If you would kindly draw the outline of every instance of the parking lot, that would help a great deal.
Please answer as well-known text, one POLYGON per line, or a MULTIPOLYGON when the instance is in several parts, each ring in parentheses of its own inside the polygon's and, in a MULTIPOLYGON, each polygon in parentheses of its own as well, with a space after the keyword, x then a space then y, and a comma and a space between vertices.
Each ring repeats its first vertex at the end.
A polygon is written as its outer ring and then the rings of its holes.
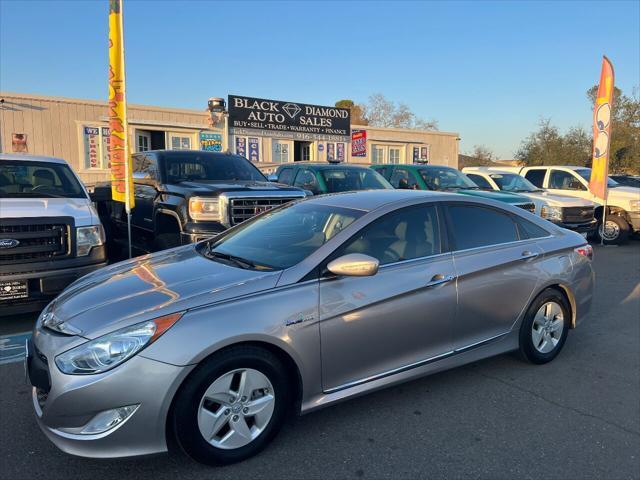
MULTIPOLYGON (((96 460, 71 457, 57 450, 37 428, 31 404, 29 387, 25 384, 23 366, 18 362, 0 364, 0 453, 2 478, 124 478, 135 465, 137 478, 158 480, 166 478, 385 478, 472 477, 495 478, 640 478, 640 241, 636 240, 622 247, 595 247, 596 291, 592 314, 577 330, 571 332, 564 350, 554 362, 543 366, 527 365, 510 354, 493 358, 350 401, 289 422, 275 442, 261 454, 243 463, 221 468, 206 468, 179 455, 117 460, 96 460)), ((0 327, 0 340, 5 344, 30 329, 35 316, 5 319, 0 327)))

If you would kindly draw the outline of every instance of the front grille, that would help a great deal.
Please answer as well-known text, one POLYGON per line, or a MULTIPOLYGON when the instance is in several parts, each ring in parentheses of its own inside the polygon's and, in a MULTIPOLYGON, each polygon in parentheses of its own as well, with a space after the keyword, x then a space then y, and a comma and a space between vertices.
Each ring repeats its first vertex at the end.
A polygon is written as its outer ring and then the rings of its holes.
POLYGON ((586 207, 566 207, 568 208, 563 208, 562 213, 563 223, 586 223, 592 221, 594 218, 594 208, 586 207))
POLYGON ((535 204, 533 203, 525 203, 523 204, 517 204, 516 206, 523 209, 528 211, 531 213, 535 213, 535 204))
POLYGON ((70 252, 70 225, 65 223, 25 223, 24 221, 13 223, 9 220, 0 223, 0 240, 14 240, 19 242, 15 247, 0 248, 0 264, 7 264, 44 261, 60 258, 68 257, 70 252))
POLYGON ((229 214, 230 225, 232 226, 243 222, 258 214, 289 202, 298 198, 299 197, 265 197, 263 198, 234 198, 230 199, 229 214))

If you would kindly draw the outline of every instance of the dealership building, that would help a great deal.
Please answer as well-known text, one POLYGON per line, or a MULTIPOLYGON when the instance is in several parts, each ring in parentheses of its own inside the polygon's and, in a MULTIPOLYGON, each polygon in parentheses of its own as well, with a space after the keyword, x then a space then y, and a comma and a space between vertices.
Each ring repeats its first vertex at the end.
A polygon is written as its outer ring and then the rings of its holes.
MULTIPOLYGON (((457 167, 459 135, 455 133, 351 125, 348 110, 284 101, 278 101, 229 95, 227 104, 223 99, 211 99, 203 111, 135 105, 128 105, 128 114, 131 143, 134 152, 156 149, 200 149, 216 151, 229 151, 245 156, 266 173, 273 171, 279 164, 297 161, 341 161, 360 164, 409 163, 419 162, 457 167)), ((54 156, 66 159, 86 184, 90 184, 109 178, 109 135, 107 102, 13 93, 0 93, 0 152, 54 156)))

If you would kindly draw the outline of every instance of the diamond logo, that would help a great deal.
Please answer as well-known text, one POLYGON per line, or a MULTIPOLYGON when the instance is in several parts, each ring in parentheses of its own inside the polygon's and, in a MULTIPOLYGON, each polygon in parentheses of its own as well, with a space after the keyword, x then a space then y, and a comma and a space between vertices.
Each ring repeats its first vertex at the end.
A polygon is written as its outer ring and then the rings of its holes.
POLYGON ((295 119, 296 116, 300 113, 301 109, 297 104, 290 103, 286 103, 282 108, 288 114, 291 119, 295 119))

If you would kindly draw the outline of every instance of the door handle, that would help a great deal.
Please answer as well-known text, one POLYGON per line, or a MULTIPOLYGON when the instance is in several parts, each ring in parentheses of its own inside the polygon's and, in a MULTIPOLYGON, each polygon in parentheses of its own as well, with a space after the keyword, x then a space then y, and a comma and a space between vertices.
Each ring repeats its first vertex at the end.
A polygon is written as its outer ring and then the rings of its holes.
POLYGON ((435 274, 432 278, 426 285, 426 287, 432 287, 443 284, 453 281, 456 277, 452 275, 435 274))
POLYGON ((533 259, 539 256, 539 252, 523 251, 521 255, 521 260, 526 260, 533 259))

